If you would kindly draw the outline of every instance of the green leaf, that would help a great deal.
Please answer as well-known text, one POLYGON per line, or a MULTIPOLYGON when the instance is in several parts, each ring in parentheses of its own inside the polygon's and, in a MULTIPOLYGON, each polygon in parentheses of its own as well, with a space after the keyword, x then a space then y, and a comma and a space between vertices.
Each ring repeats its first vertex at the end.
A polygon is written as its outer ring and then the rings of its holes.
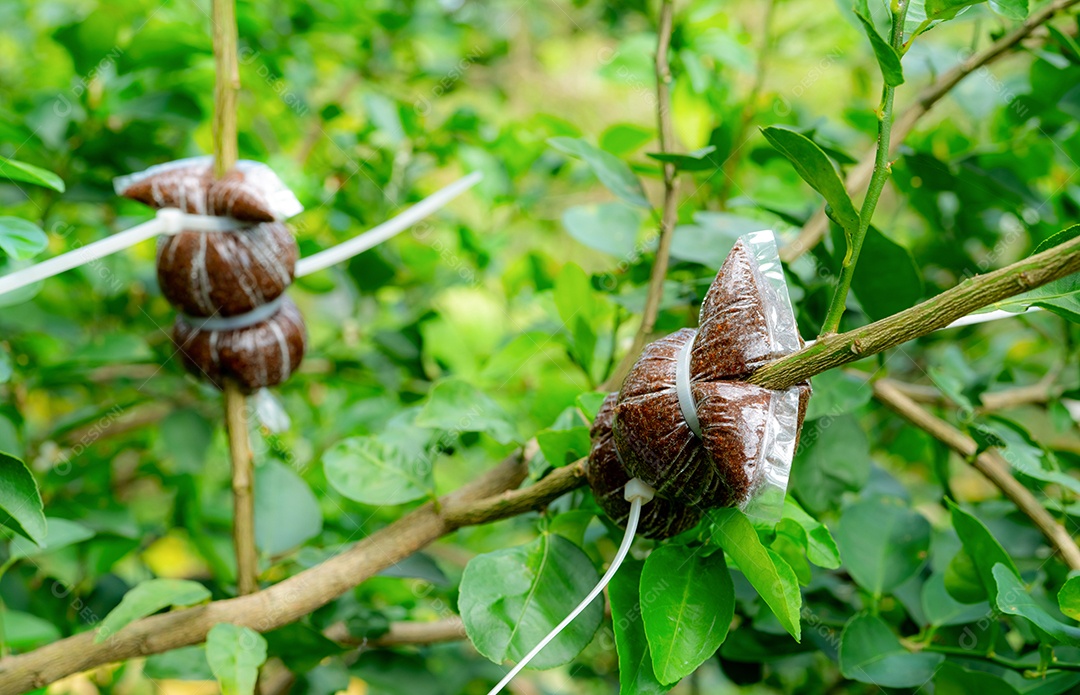
POLYGON ((35 543, 42 544, 46 535, 46 521, 43 510, 43 506, 36 480, 23 462, 11 455, 0 452, 0 509, 6 516, 3 523, 35 543))
POLYGON ((960 625, 974 622, 987 615, 989 608, 988 603, 982 602, 972 605, 956 600, 948 591, 945 584, 945 575, 941 573, 933 573, 922 586, 920 599, 922 608, 930 625, 937 627, 955 625, 960 625))
POLYGON ((1080 620, 1080 575, 1069 578, 1062 587, 1058 594, 1058 600, 1060 609, 1062 613, 1075 620, 1080 620))
POLYGON ((859 264, 853 276, 851 288, 868 317, 873 320, 885 318, 917 304, 923 296, 923 281, 919 268, 910 252, 904 247, 888 238, 874 227, 869 227, 860 253, 859 264))
POLYGON ((912 653, 906 650, 881 618, 863 613, 855 616, 846 625, 842 634, 839 655, 841 673, 847 678, 874 685, 880 688, 887 687, 901 688, 920 687, 930 681, 939 665, 944 661, 944 655, 933 653, 912 653))
POLYGON ((900 54, 890 43, 879 34, 870 18, 861 12, 855 12, 856 16, 862 25, 869 39, 886 84, 893 87, 903 84, 904 80, 900 54))
POLYGON ((715 552, 707 556, 678 545, 664 545, 654 550, 645 561, 640 584, 641 615, 648 641, 654 673, 660 683, 673 684, 693 672, 706 660, 712 657, 726 638, 734 612, 734 586, 722 553, 715 552))
POLYGON ((31 649, 60 639, 62 635, 57 627, 51 623, 39 617, 5 607, 0 612, 0 633, 3 637, 2 642, 6 648, 22 651, 31 649))
POLYGON ((0 157, 0 178, 15 181, 46 187, 61 193, 65 192, 65 185, 62 179, 53 172, 16 160, 0 157))
POLYGON ((800 445, 791 471, 792 489, 797 499, 811 512, 817 514, 836 507, 845 491, 860 489, 869 479, 871 465, 868 440, 857 420, 849 414, 825 418, 807 425, 802 432, 800 445))
POLYGON ((661 162, 673 164, 678 171, 698 171, 713 170, 722 166, 724 160, 716 155, 716 147, 711 145, 686 154, 664 153, 647 153, 648 157, 661 162))
POLYGON ((797 578, 791 567, 777 554, 764 546, 752 524, 742 512, 736 509, 716 509, 709 512, 712 529, 712 541, 721 547, 751 583, 782 625, 798 642, 801 638, 800 612, 802 604, 802 598, 797 578))
POLYGON ((63 518, 47 517, 47 532, 41 544, 32 543, 18 536, 12 539, 10 551, 12 559, 26 558, 49 553, 91 538, 95 535, 93 531, 78 523, 63 518))
POLYGON ((420 427, 440 429, 450 432, 484 432, 503 445, 517 441, 519 437, 513 422, 501 407, 486 394, 462 379, 448 378, 438 382, 432 390, 427 401, 415 419, 415 424, 420 427))
POLYGON ((811 380, 814 396, 810 399, 805 418, 807 422, 823 417, 831 417, 855 411, 868 403, 872 396, 872 387, 869 381, 839 369, 833 369, 814 376, 811 380))
POLYGON ((947 661, 940 665, 933 679, 935 695, 968 695, 975 693, 982 695, 1020 695, 1018 691, 996 674, 975 670, 968 670, 955 663, 947 661))
POLYGON ((573 355, 578 364, 588 373, 592 365, 596 350, 597 336, 593 328, 598 310, 598 304, 588 276, 580 267, 573 263, 566 263, 555 280, 554 298, 557 309, 567 331, 571 338, 573 355))
POLYGON ((591 445, 588 426, 578 426, 568 429, 545 429, 536 434, 537 442, 546 459, 552 466, 559 467, 569 464, 588 455, 591 445))
POLYGON ((657 138, 655 128, 648 128, 636 124, 624 123, 618 123, 606 129, 600 137, 599 143, 600 149, 621 157, 632 153, 657 138))
POLYGON ((374 505, 400 504, 418 499, 432 494, 434 482, 429 458, 411 459, 396 445, 382 440, 375 436, 365 435, 342 440, 328 450, 323 456, 324 471, 331 486, 341 494, 357 502, 374 505))
POLYGON ((946 569, 944 580, 945 587, 949 595, 961 603, 968 604, 978 603, 987 599, 989 595, 974 560, 965 550, 961 549, 950 561, 946 569))
POLYGON ((635 254, 638 233, 643 219, 637 210, 619 202, 569 207, 563 214, 562 222, 571 237, 588 247, 623 259, 631 259, 635 254))
POLYGON ((795 500, 789 498, 785 502, 783 512, 783 518, 793 521, 803 528, 807 535, 808 540, 807 549, 807 557, 813 564, 826 569, 835 569, 841 566, 841 557, 837 546, 830 532, 826 526, 815 519, 802 509, 795 500))
POLYGON ((859 501, 843 510, 837 533, 837 540, 847 568, 854 580, 862 587, 876 596, 892 590, 915 575, 927 559, 931 530, 929 522, 921 515, 905 506, 900 501, 889 496, 859 501))
MULTIPOLYGON (((591 590, 599 580, 595 567, 582 550, 562 536, 546 533, 527 545, 503 549, 474 557, 465 568, 460 587, 459 608, 468 635, 478 651, 493 662, 501 663, 508 659, 519 660, 541 641, 591 590)), ((546 669, 567 663, 577 656, 592 639, 603 617, 603 601, 594 601, 530 663, 533 668, 546 669)))
POLYGON ((188 580, 158 578, 141 582, 126 593, 120 602, 103 620, 94 639, 95 644, 99 644, 117 633, 133 621, 156 613, 164 608, 190 606, 211 599, 211 592, 204 585, 188 580))
POLYGON ((267 645, 268 656, 281 658, 287 667, 295 673, 304 673, 316 667, 327 657, 343 653, 347 648, 327 638, 319 631, 305 624, 295 622, 264 634, 267 645))
POLYGON ((633 173, 628 165, 617 157, 594 146, 579 138, 555 137, 548 140, 550 145, 563 153, 580 158, 586 162, 604 185, 613 193, 626 202, 638 206, 647 208, 651 207, 640 181, 633 173))
POLYGON ((1055 641, 1075 647, 1080 645, 1080 628, 1063 623, 1037 604, 1017 575, 1007 566, 999 563, 993 567, 992 572, 997 585, 996 606, 1004 613, 1025 618, 1055 641))
POLYGON ((933 20, 947 20, 953 18, 968 7, 973 5, 980 4, 987 0, 926 0, 925 5, 925 10, 927 18, 933 20))
POLYGON ((989 5, 995 12, 1009 19, 1016 20, 1023 20, 1027 18, 1029 11, 1028 0, 990 0, 989 5))
POLYGON ((651 654, 642 617, 642 608, 639 600, 641 580, 644 563, 629 558, 614 576, 608 589, 612 615, 612 621, 619 667, 619 695, 658 695, 670 689, 658 681, 654 672, 651 654))
POLYGON ((323 517, 318 500, 305 480, 290 467, 278 461, 270 461, 255 470, 255 533, 257 546, 265 555, 278 555, 303 544, 320 533, 323 527, 323 517))
POLYGON ((1000 448, 1003 457, 1017 473, 1042 481, 1059 485, 1076 494, 1080 494, 1080 480, 1060 469, 1057 459, 1034 440, 1024 427, 1018 423, 999 416, 991 416, 974 429, 973 434, 982 429, 983 444, 1000 448))
MULTIPOLYGON (((1021 312, 1032 306, 1043 308, 1056 314, 1074 323, 1080 323, 1080 273, 1075 273, 1027 292, 988 306, 986 310, 1000 309, 1021 312)), ((1033 254, 1038 254, 1080 236, 1080 225, 1075 225, 1053 235, 1038 245, 1033 254)))
POLYGON ((30 260, 46 249, 48 242, 48 238, 44 231, 36 225, 20 218, 4 216, 0 218, 0 249, 11 258, 17 260, 30 260))
POLYGON ((259 669, 267 658, 267 642, 259 633, 249 628, 225 623, 217 623, 208 633, 206 643, 206 659, 221 688, 222 695, 254 695, 259 669))
POLYGON ((963 545, 964 551, 973 562, 978 576, 987 596, 992 596, 996 585, 992 568, 997 564, 1003 564, 1015 574, 1020 574, 1011 557, 992 535, 989 530, 978 518, 962 509, 949 499, 947 505, 951 513, 953 525, 963 545))
POLYGON ((825 198, 829 215, 842 228, 849 243, 856 233, 860 225, 860 218, 835 168, 821 148, 805 135, 791 130, 774 126, 762 129, 763 135, 773 147, 790 161, 801 178, 825 198))

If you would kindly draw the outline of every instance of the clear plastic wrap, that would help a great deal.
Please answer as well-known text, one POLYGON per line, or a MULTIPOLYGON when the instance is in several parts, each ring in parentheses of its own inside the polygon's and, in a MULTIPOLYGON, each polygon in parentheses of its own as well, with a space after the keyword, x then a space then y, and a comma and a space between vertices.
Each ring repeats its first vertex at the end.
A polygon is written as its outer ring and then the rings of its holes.
POLYGON ((723 264, 702 305, 698 330, 683 329, 648 345, 625 379, 616 403, 613 427, 614 443, 627 472, 654 487, 658 496, 700 509, 721 506, 739 506, 749 514, 768 519, 779 519, 797 440, 810 393, 809 382, 780 391, 765 389, 745 381, 759 366, 799 349, 801 343, 772 232, 757 232, 740 238, 723 264))

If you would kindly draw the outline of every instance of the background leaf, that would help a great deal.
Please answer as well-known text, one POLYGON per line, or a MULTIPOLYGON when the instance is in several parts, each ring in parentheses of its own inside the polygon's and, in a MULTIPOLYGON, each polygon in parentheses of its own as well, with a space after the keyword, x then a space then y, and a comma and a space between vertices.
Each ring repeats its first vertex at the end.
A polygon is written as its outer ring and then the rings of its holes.
POLYGON ((44 231, 36 225, 30 222, 19 218, 5 216, 0 218, 0 249, 11 258, 17 260, 30 260, 46 249, 48 244, 48 239, 44 231))
POLYGON ((62 179, 53 172, 19 161, 0 156, 0 178, 42 186, 63 193, 65 189, 65 185, 62 179))
POLYGON ((548 140, 550 145, 561 152, 585 160, 601 182, 613 193, 624 201, 633 205, 649 208, 650 204, 638 179, 624 162, 613 155, 598 148, 579 138, 557 137, 548 140))
POLYGON ((262 635, 252 629, 225 623, 219 623, 209 630, 206 642, 206 658, 214 675, 217 679, 221 688, 222 695, 254 695, 259 667, 265 662, 267 655, 267 644, 262 635))
POLYGON ((100 643, 115 635, 126 626, 137 619, 150 615, 170 606, 189 606, 211 599, 211 593, 204 585, 188 580, 158 578, 147 580, 138 584, 126 593, 118 606, 111 611, 103 620, 95 637, 95 643, 100 643))
POLYGON ((840 668, 845 677, 882 687, 920 687, 930 681, 939 665, 944 661, 944 655, 926 652, 912 653, 903 648, 886 623, 876 616, 861 614, 854 617, 844 628, 840 646, 840 668))
POLYGON ((2 522, 35 543, 41 544, 46 536, 46 522, 41 497, 34 477, 22 461, 8 454, 0 452, 0 509, 6 517, 2 522))
POLYGON ((328 481, 338 492, 355 501, 370 505, 400 504, 422 498, 431 494, 433 489, 433 480, 430 461, 411 459, 397 446, 373 436, 362 436, 342 440, 323 455, 323 465, 328 481))
POLYGON ((895 588, 910 578, 925 564, 930 540, 930 525, 924 517, 892 498, 883 497, 859 502, 846 508, 842 514, 837 533, 837 539, 845 564, 855 581, 870 593, 878 596, 895 588))

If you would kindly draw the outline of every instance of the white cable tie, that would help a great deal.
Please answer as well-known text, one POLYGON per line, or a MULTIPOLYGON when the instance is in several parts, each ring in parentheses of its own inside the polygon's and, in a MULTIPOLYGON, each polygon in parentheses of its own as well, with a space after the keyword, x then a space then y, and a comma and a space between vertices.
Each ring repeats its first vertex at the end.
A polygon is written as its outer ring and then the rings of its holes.
POLYGON ((283 294, 272 301, 243 314, 227 317, 218 316, 206 317, 194 317, 181 313, 177 316, 187 325, 197 330, 206 331, 229 331, 242 329, 265 321, 273 317, 279 310, 286 296, 283 294))
POLYGON ((701 438, 701 428, 690 383, 690 368, 692 348, 696 335, 684 343, 677 357, 676 366, 676 389, 680 407, 684 420, 691 430, 697 437, 701 438))

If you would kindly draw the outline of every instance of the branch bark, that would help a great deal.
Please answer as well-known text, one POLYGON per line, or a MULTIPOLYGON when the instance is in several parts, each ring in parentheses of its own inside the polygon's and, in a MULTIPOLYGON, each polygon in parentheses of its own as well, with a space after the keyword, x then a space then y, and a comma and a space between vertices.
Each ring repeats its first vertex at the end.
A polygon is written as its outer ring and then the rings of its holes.
POLYGON ((1080 570, 1080 550, 1072 536, 1041 504, 1035 496, 1011 474, 1009 464, 992 448, 976 456, 977 446, 973 440, 962 432, 923 408, 903 392, 902 387, 888 379, 879 379, 873 386, 875 397, 881 402, 910 423, 926 432, 956 452, 987 478, 1030 519, 1057 551, 1070 570, 1080 570))
POLYGON ((243 596, 258 591, 258 559, 255 541, 254 457, 251 447, 247 413, 247 399, 234 382, 226 381, 224 395, 226 426, 229 441, 232 466, 232 488, 234 512, 233 529, 234 551, 236 556, 238 593, 243 596))
POLYGON ((969 278, 946 292, 892 316, 842 334, 830 335, 799 351, 762 367, 749 378, 749 382, 769 388, 783 389, 835 367, 873 355, 946 326, 953 321, 978 309, 1080 271, 1080 237, 990 273, 969 278))
MULTIPOLYGON (((669 264, 673 231, 677 220, 676 169, 672 163, 662 163, 664 192, 657 250, 651 273, 641 324, 635 335, 632 345, 602 389, 607 390, 611 383, 620 383, 644 347, 655 326, 663 294, 663 287, 669 264)), ((673 19, 673 0, 661 0, 657 46, 655 64, 659 150, 663 153, 671 153, 674 142, 674 127, 671 113, 670 86, 672 79, 668 55, 670 50, 673 19)))
POLYGON ((212 14, 213 34, 213 45, 215 60, 215 102, 213 126, 213 136, 215 163, 215 176, 220 178, 233 168, 238 158, 237 123, 237 99, 240 86, 237 45, 238 41, 234 0, 213 0, 212 14))
MULTIPOLYGON (((999 391, 983 393, 980 397, 981 404, 975 410, 980 413, 993 412, 1030 405, 1044 404, 1058 397, 1064 392, 1064 387, 1057 381, 1058 371, 1053 371, 1036 383, 1011 388, 999 391)), ((957 405, 938 389, 932 386, 895 382, 894 386, 906 396, 918 403, 941 405, 957 405)))
POLYGON ((107 663, 158 653, 203 642, 209 629, 222 621, 265 632, 294 621, 321 607, 382 570, 398 562, 441 537, 464 525, 486 523, 542 507, 582 483, 581 462, 557 470, 535 486, 512 492, 527 476, 527 457, 520 451, 466 486, 440 499, 439 512, 434 504, 427 504, 358 542, 339 555, 257 593, 139 619, 100 644, 94 644, 94 630, 71 636, 28 653, 0 659, 0 695, 13 695, 40 688, 66 676, 107 663))
MULTIPOLYGON (((970 74, 1006 55, 1039 27, 1060 13, 1078 4, 1080 0, 1056 0, 1031 13, 1023 23, 985 49, 968 57, 945 73, 933 84, 927 87, 919 94, 914 103, 905 109, 894 124, 890 155, 894 155, 899 147, 921 118, 937 103, 970 74)), ((828 220, 822 208, 805 224, 798 237, 780 250, 781 261, 790 263, 817 244, 828 229, 828 220)), ((874 169, 875 152, 870 152, 850 172, 844 181, 849 194, 855 195, 868 185, 874 169)))

